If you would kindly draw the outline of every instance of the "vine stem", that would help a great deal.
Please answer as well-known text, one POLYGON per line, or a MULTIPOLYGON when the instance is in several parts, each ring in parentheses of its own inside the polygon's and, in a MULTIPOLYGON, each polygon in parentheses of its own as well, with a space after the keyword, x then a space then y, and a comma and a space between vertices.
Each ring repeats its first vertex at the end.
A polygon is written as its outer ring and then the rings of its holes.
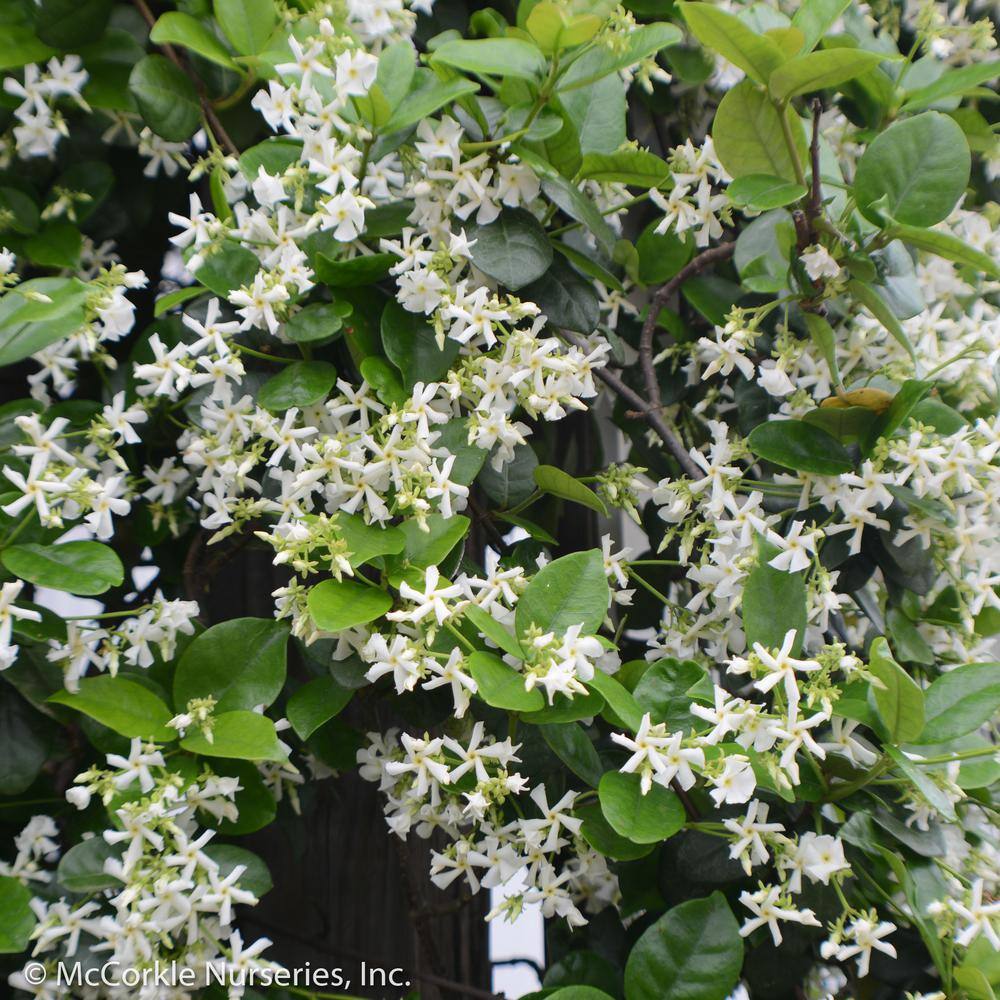
MULTIPOLYGON (((200 79, 193 75, 175 48, 168 43, 163 43, 158 46, 162 51, 192 82, 197 90, 205 123, 218 141, 230 155, 239 157, 240 151, 228 134, 206 94, 200 79)), ((156 23, 156 17, 145 0, 133 0, 134 5, 151 30, 156 23)))
POLYGON ((662 418, 663 404, 653 358, 653 339, 660 312, 685 282, 714 264, 731 258, 735 250, 735 243, 729 242, 705 250, 690 261, 670 280, 658 288, 651 299, 640 337, 639 356, 647 397, 644 401, 636 392, 627 397, 644 415, 688 476, 699 479, 700 473, 687 451, 662 418))

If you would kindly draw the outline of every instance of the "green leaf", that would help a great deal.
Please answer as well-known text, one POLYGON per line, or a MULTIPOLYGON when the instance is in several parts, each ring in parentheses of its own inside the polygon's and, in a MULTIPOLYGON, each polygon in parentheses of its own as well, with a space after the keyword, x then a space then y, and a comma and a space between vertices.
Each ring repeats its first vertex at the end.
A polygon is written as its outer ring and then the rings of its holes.
POLYGON ((632 949, 625 968, 625 994, 628 1000, 723 1000, 737 984, 743 959, 743 944, 738 925, 724 896, 719 891, 706 898, 689 900, 671 909, 644 932, 632 949))
POLYGON ((369 356, 364 358, 359 366, 362 377, 375 391, 380 401, 389 405, 401 406, 405 403, 409 395, 404 389, 395 368, 380 357, 374 356, 369 356))
POLYGON ((109 546, 93 541, 73 541, 53 545, 25 544, 8 546, 0 552, 0 560, 11 573, 35 585, 85 596, 95 596, 123 583, 124 569, 118 555, 109 546))
POLYGON ((443 82, 430 70, 417 70, 414 79, 418 85, 400 103, 382 129, 387 135, 410 127, 463 97, 478 91, 479 85, 473 81, 461 78, 443 82))
POLYGON ((527 444, 515 446, 514 458, 503 465, 498 472, 491 464, 486 464, 478 476, 478 481, 489 498, 501 508, 515 506, 528 498, 535 490, 533 472, 538 463, 536 455, 531 447, 527 444))
POLYGON ((974 663, 958 667, 941 675, 924 691, 925 723, 919 738, 919 743, 945 743, 974 731, 991 720, 1000 708, 1000 663, 974 663))
POLYGON ((536 725, 573 723, 582 720, 589 720, 601 713, 605 706, 603 697, 595 690, 590 690, 585 695, 577 694, 571 698, 558 693, 551 703, 536 711, 525 713, 522 717, 525 722, 536 725))
POLYGON ((600 497, 585 485, 556 466, 540 465, 534 469, 534 479, 539 489, 558 497, 579 504, 597 512, 603 516, 607 516, 607 509, 600 497))
POLYGON ((220 713, 214 717, 211 743, 200 730, 190 730, 180 743, 183 749, 202 756, 244 760, 260 760, 283 761, 287 759, 287 754, 282 748, 277 736, 273 721, 267 717, 251 711, 239 710, 220 713))
POLYGON ((344 260, 335 260, 323 253, 318 253, 315 265, 317 275, 323 283, 335 288, 353 288, 369 285, 384 278, 397 260, 396 256, 390 253, 367 254, 344 260))
POLYGON ((22 283, 0 298, 0 366, 11 365, 74 333, 84 325, 88 286, 74 278, 47 277, 31 279, 22 283), (29 296, 38 294, 51 301, 40 301, 29 296))
POLYGON ((107 860, 120 859, 121 849, 108 844, 100 834, 76 844, 60 859, 56 874, 58 883, 71 892, 86 894, 96 893, 111 888, 121 888, 122 881, 106 872, 104 866, 107 860))
POLYGON ((597 241, 598 245, 609 256, 613 251, 617 237, 615 233, 590 197, 586 195, 574 184, 559 175, 551 174, 542 177, 541 186, 544 194, 571 218, 585 226, 597 241))
POLYGON ((479 696, 490 706, 512 712, 533 712, 543 708, 545 701, 541 689, 525 690, 525 677, 492 654, 478 651, 471 654, 469 658, 469 666, 470 672, 477 685, 479 696))
POLYGON ((197 271, 196 277, 200 283, 220 297, 228 298, 229 291, 251 285, 260 267, 260 261, 251 251, 232 240, 225 240, 207 257, 197 271))
POLYGON ((546 724, 538 727, 547 745, 570 770, 587 784, 595 788, 601 780, 603 769, 600 758, 592 742, 580 725, 574 722, 566 724, 546 724))
POLYGON ((786 62, 772 73, 768 81, 768 89, 774 98, 783 103, 796 95, 837 86, 874 69, 889 57, 884 52, 873 52, 858 48, 841 47, 821 50, 794 57, 786 62))
POLYGON ((29 905, 33 894, 15 878, 11 876, 1 875, 0 880, 0 910, 3 914, 3 919, 0 923, 0 954, 20 954, 28 948, 31 935, 37 921, 35 916, 29 905))
POLYGON ((552 0, 544 0, 532 8, 524 24, 528 32, 545 53, 551 53, 574 47, 590 40, 601 28, 604 17, 591 13, 585 13, 574 16, 572 11, 561 8, 552 0))
POLYGON ((670 176, 670 166, 662 158, 643 148, 625 148, 612 153, 588 153, 583 156, 581 167, 578 175, 579 179, 590 179, 605 183, 621 183, 646 189, 658 187, 670 176))
MULTIPOLYGON (((0 693, 0 758, 4 763, 0 775, 0 796, 16 796, 26 791, 36 779, 52 750, 51 732, 32 705, 11 688, 6 686, 0 693)), ((13 680, 12 671, 6 676, 13 680)), ((27 662, 26 656, 18 666, 27 662)), ((23 606, 25 602, 18 600, 19 605, 23 606)))
POLYGON ((406 536, 399 528, 365 524, 362 517, 341 511, 335 515, 336 527, 348 546, 348 556, 351 566, 355 568, 379 556, 399 553, 403 551, 406 541, 406 536))
POLYGON ((804 39, 802 51, 807 52, 812 50, 850 5, 850 0, 804 0, 795 12, 792 19, 792 26, 801 31, 804 39))
POLYGON ((400 576, 407 568, 415 567, 422 570, 440 564, 467 535, 471 525, 470 520, 463 515, 444 516, 440 514, 431 514, 424 519, 425 528, 415 519, 406 520, 396 528, 405 538, 403 550, 394 558, 387 560, 386 567, 390 575, 400 576))
POLYGON ((309 682, 296 690, 289 699, 286 709, 286 715, 294 730, 301 739, 305 740, 321 726, 339 713, 347 704, 353 695, 353 691, 340 685, 332 677, 320 677, 309 682))
POLYGON ((560 144, 554 148, 552 142, 546 147, 549 158, 563 174, 570 175, 580 167, 580 156, 591 152, 614 153, 626 142, 626 87, 613 67, 616 61, 610 51, 602 48, 582 54, 566 72, 557 90, 559 104, 568 121, 557 136, 560 144), (557 149, 560 154, 558 158, 553 155, 557 149))
POLYGON ((443 349, 439 348, 434 330, 423 315, 407 311, 394 299, 390 299, 381 315, 381 334, 383 347, 388 358, 401 371, 404 386, 410 390, 418 382, 433 382, 443 379, 458 356, 461 345, 453 339, 445 338, 443 349))
POLYGON ((953 803, 943 791, 918 764, 911 760, 904 752, 893 746, 886 746, 884 750, 899 770, 942 817, 946 822, 956 822, 957 818, 953 803))
POLYGON ((898 429, 903 426, 919 403, 933 387, 933 381, 910 379, 904 382, 894 397, 888 409, 878 417, 871 427, 863 443, 863 452, 868 455, 873 449, 880 438, 889 437, 898 429))
POLYGON ((485 636, 503 651, 523 660, 525 656, 524 651, 513 634, 490 614, 478 606, 470 604, 463 612, 465 618, 472 622, 478 632, 485 636))
POLYGON ((998 74, 996 60, 982 63, 974 63, 959 68, 947 69, 933 82, 909 92, 901 110, 905 112, 920 110, 947 98, 963 94, 981 85, 995 80, 998 74))
MULTIPOLYGON (((785 141, 780 114, 768 97, 750 82, 745 80, 727 92, 720 104, 715 116, 712 131, 716 152, 725 169, 735 178, 746 175, 761 174, 775 176, 791 181, 797 180, 794 162, 785 141)), ((783 112, 794 141, 800 163, 805 163, 807 152, 805 134, 801 120, 790 107, 783 112)))
POLYGON ((836 352, 836 336, 828 321, 817 313, 805 312, 804 316, 807 329, 813 342, 822 355, 827 365, 831 380, 838 385, 843 385, 836 352))
POLYGON ((971 156, 966 138, 959 125, 948 116, 931 111, 894 123, 873 140, 858 163, 855 176, 854 193, 860 211, 871 222, 881 226, 884 216, 914 227, 931 227, 949 215, 964 192, 970 177, 971 156))
POLYGON ((175 44, 186 48, 217 64, 234 71, 239 71, 239 67, 233 60, 228 51, 205 24, 189 14, 177 11, 171 11, 160 15, 150 33, 150 40, 157 44, 175 44))
POLYGON ((789 573, 775 569, 766 563, 778 550, 762 539, 758 539, 758 564, 748 575, 744 588, 742 607, 743 624, 748 647, 759 641, 765 648, 779 648, 787 632, 794 628, 797 634, 791 655, 799 655, 804 637, 807 621, 806 588, 802 573, 789 573))
POLYGON ((146 56, 134 66, 129 76, 129 90, 143 119, 153 132, 169 141, 182 142, 191 137, 201 124, 201 104, 193 83, 182 70, 163 56, 155 54, 146 56))
POLYGON ((270 174, 282 174, 291 166, 299 161, 303 150, 302 142, 286 136, 272 136, 246 150, 239 156, 239 166, 245 178, 252 182, 258 178, 261 166, 270 174))
POLYGON ((654 844, 638 844, 617 833, 605 819, 599 803, 595 802, 588 802, 574 809, 576 815, 583 819, 583 824, 580 832, 585 841, 598 852, 612 859, 622 861, 631 861, 648 855, 654 848, 654 844))
MULTIPOLYGON (((666 48, 680 43, 684 35, 678 27, 668 22, 659 22, 635 26, 621 40, 621 45, 599 47, 586 53, 574 62, 562 77, 557 87, 557 92, 563 101, 569 92, 584 88, 593 83, 605 84, 622 70, 630 67, 666 48)), ((609 149, 600 151, 612 152, 622 143, 617 143, 609 149)), ((607 92, 602 88, 588 92, 592 94, 607 92)))
POLYGON ((416 55, 412 43, 407 39, 392 44, 383 49, 379 57, 376 79, 376 83, 384 95, 390 109, 395 109, 402 101, 410 89, 416 69, 416 55))
POLYGON ((595 670, 594 677, 585 684, 590 689, 596 691, 604 698, 607 708, 611 710, 616 718, 632 731, 636 732, 641 724, 644 709, 630 691, 616 679, 600 670, 595 670))
POLYGON ((278 373, 266 381, 258 393, 257 402, 270 412, 282 412, 293 407, 308 407, 324 402, 336 381, 336 369, 329 363, 322 361, 302 361, 287 365, 278 373))
POLYGON ((778 45, 771 38, 756 33, 736 16, 708 3, 695 2, 677 4, 690 30, 702 45, 715 52, 746 72, 749 77, 759 83, 766 84, 772 73, 784 62, 784 57, 778 45))
POLYGON ((48 701, 69 707, 86 715, 122 735, 131 738, 139 737, 159 742, 170 742, 178 736, 174 730, 165 725, 174 715, 160 698, 141 684, 121 676, 99 675, 80 679, 78 692, 59 691, 49 697, 48 701))
POLYGON ((344 321, 341 307, 334 303, 315 303, 304 308, 292 316, 285 325, 284 332, 288 339, 296 343, 314 344, 320 342, 327 342, 341 335, 344 321))
POLYGON ((536 218, 524 209, 504 209, 495 221, 483 226, 474 224, 467 228, 469 237, 476 241, 472 247, 472 261, 477 268, 511 290, 516 291, 541 277, 552 263, 553 250, 541 225, 536 218))
POLYGON ((519 636, 524 636, 532 624, 538 627, 544 632, 552 631, 561 636, 570 626, 583 624, 582 634, 596 633, 609 609, 610 593, 604 571, 603 558, 598 549, 571 554, 555 560, 544 567, 535 575, 519 599, 515 615, 516 628, 519 636))
POLYGON ((599 300, 591 282, 587 281, 561 257, 554 260, 548 271, 539 279, 524 287, 520 294, 523 299, 537 304, 551 325, 588 335, 596 329, 600 320, 599 300))
POLYGON ((639 280, 645 284, 660 284, 675 276, 691 258, 694 250, 694 243, 692 239, 681 237, 672 231, 661 234, 654 232, 659 220, 653 220, 643 231, 635 245, 639 258, 639 280))
POLYGON ((0 36, 0 70, 14 69, 30 63, 39 63, 56 54, 51 47, 45 44, 37 37, 33 25, 17 24, 4 24, 0 36))
POLYGON ((79 262, 82 245, 82 234, 76 226, 64 220, 57 220, 43 225, 40 231, 28 239, 25 244, 25 250, 28 256, 34 263, 44 267, 74 269, 79 262))
POLYGON ((804 185, 771 175, 763 174, 748 174, 735 179, 728 188, 728 194, 734 204, 751 208, 760 211, 766 211, 784 206, 799 200, 806 195, 807 190, 804 185))
POLYGON ((267 865, 259 856, 250 851, 235 845, 216 843, 211 843, 205 849, 205 853, 219 865, 218 878, 225 879, 237 866, 242 866, 246 869, 239 877, 236 884, 241 889, 251 892, 259 898, 266 894, 272 888, 273 882, 267 865))
POLYGON ((286 677, 288 631, 284 624, 271 619, 237 618, 214 625, 196 637, 186 648, 176 668, 173 687, 174 705, 181 712, 191 699, 210 696, 216 699, 216 713, 271 705, 281 691, 286 677))
POLYGON ((74 50, 98 40, 104 32, 113 9, 113 0, 41 0, 35 15, 35 28, 38 38, 44 43, 60 50, 74 50))
POLYGON ((794 471, 814 473, 822 475, 840 475, 851 471, 854 465, 849 454, 837 440, 818 427, 800 420, 769 420, 756 426, 747 438, 748 446, 754 454, 775 464, 794 471))
POLYGON ((685 820, 684 808, 676 793, 654 782, 646 795, 642 795, 640 775, 609 771, 601 777, 598 790, 602 813, 612 828, 623 837, 640 844, 658 843, 671 837, 683 827, 685 820))
POLYGON ((447 65, 470 73, 535 81, 545 74, 547 63, 544 55, 536 45, 526 40, 513 38, 486 38, 482 39, 460 39, 446 42, 435 49, 431 56, 431 63, 447 65))
POLYGON ((154 307, 154 317, 158 318, 175 308, 205 293, 205 289, 199 284, 187 286, 157 297, 154 307))
POLYGON ((392 608, 392 597, 384 590, 345 580, 329 580, 319 583, 310 590, 308 597, 309 612, 319 629, 334 633, 369 622, 383 615, 392 608))
POLYGON ((893 236, 917 248, 953 261, 963 266, 968 266, 993 278, 1000 278, 1000 266, 994 258, 975 248, 949 233, 895 223, 891 225, 890 231, 893 236))
POLYGON ((242 55, 257 55, 264 50, 278 23, 277 11, 273 0, 214 0, 214 10, 216 19, 224 34, 237 52, 242 55))
POLYGON ((878 636, 872 643, 869 653, 869 669, 882 683, 882 687, 871 686, 871 692, 876 708, 890 735, 896 742, 905 743, 914 741, 921 735, 925 720, 924 696, 920 687, 893 658, 886 639, 878 636))
POLYGON ((613 1000, 607 993, 599 989, 588 986, 572 985, 558 989, 554 992, 545 994, 547 1000, 613 1000))
POLYGON ((2 227, 3 231, 10 231, 22 235, 34 233, 38 231, 40 220, 40 213, 35 201, 24 192, 16 188, 4 186, 0 186, 0 209, 3 213, 4 222, 2 227))
POLYGON ((653 723, 664 723, 669 731, 689 732, 695 720, 690 711, 691 704, 698 700, 692 689, 706 681, 707 674, 701 665, 691 660, 679 661, 673 658, 668 658, 650 665, 639 680, 633 692, 634 699, 642 713, 649 712, 653 723))

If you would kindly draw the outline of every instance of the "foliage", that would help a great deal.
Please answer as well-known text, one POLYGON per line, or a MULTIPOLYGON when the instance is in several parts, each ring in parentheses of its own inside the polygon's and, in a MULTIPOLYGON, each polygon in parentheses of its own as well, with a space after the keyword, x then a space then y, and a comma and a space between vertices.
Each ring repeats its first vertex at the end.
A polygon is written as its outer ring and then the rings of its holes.
MULTIPOLYGON (((991 998, 1000 987, 995 728, 1000 688, 990 643, 1000 628, 998 577, 998 206, 988 198, 998 170, 993 25, 961 4, 522 0, 485 8, 452 0, 177 0, 6 1, 0 15, 0 362, 19 391, 2 407, 0 526, 0 793, 15 852, 0 865, 0 952, 46 963, 77 958, 267 970, 267 939, 244 943, 233 908, 253 904, 272 886, 265 862, 228 839, 292 817, 301 787, 355 766, 380 789, 391 836, 443 837, 428 854, 431 881, 488 890, 523 877, 490 919, 537 904, 551 925, 544 996, 562 1000, 723 1000, 730 995, 991 998), (246 546, 269 552, 275 566, 274 617, 209 620, 211 579, 246 546), (380 702, 413 723, 384 731, 380 702), (594 442, 625 442, 609 462, 594 442), (600 524, 600 547, 581 543, 600 524)), ((10 974, 13 988, 40 996, 23 969, 10 974)))

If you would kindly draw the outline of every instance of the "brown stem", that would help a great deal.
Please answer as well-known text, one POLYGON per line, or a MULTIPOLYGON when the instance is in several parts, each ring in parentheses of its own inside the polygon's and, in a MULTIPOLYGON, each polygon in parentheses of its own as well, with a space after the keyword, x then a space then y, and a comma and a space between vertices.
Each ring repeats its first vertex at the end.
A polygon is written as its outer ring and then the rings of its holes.
MULTIPOLYGON (((204 118, 218 141, 230 155, 239 156, 240 151, 222 125, 205 92, 201 80, 191 72, 185 61, 173 46, 168 43, 163 43, 158 46, 169 59, 190 78, 197 90, 204 118)), ((145 0, 133 0, 134 4, 151 30, 155 24, 157 19, 145 0)))
MULTIPOLYGON (((700 478, 700 472, 681 443, 672 432, 662 416, 662 406, 656 409, 647 406, 647 401, 623 382, 623 381, 606 367, 593 369, 594 375, 607 385, 619 396, 634 407, 636 412, 646 420, 687 474, 693 478, 700 478)), ((582 338, 567 331, 561 331, 562 336, 582 349, 587 349, 587 345, 582 338)))
POLYGON ((812 103, 813 123, 810 151, 811 165, 811 192, 807 212, 810 223, 822 214, 822 200, 820 154, 820 118, 822 111, 822 104, 819 98, 815 98, 812 103))
POLYGON ((684 447, 662 419, 662 399, 654 365, 653 340, 659 314, 683 283, 718 262, 729 259, 734 253, 736 243, 728 242, 705 250, 694 258, 654 293, 641 332, 639 347, 639 362, 642 370, 647 399, 643 401, 636 393, 627 398, 639 409, 648 411, 646 418, 688 475, 696 477, 700 474, 684 447))

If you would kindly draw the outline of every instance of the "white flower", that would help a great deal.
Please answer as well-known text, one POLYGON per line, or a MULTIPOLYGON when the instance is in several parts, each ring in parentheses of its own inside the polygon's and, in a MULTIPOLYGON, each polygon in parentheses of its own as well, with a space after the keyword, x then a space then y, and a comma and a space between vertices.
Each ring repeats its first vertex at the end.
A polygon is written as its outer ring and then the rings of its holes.
POLYGON ((779 924, 783 921, 796 923, 807 926, 822 926, 811 909, 798 910, 789 902, 781 901, 781 888, 777 886, 769 886, 752 893, 745 891, 741 893, 740 902, 751 911, 752 916, 747 919, 740 929, 740 935, 745 937, 761 926, 767 926, 771 933, 775 946, 782 944, 782 936, 779 924))
POLYGON ((418 590, 404 580, 399 587, 400 596, 416 606, 408 610, 389 612, 386 617, 395 621, 406 621, 417 623, 429 615, 433 615, 439 625, 443 625, 458 607, 449 608, 446 602, 462 597, 462 588, 456 584, 447 584, 439 588, 440 574, 437 566, 429 566, 424 571, 424 591, 418 590))
POLYGON ((731 755, 726 757, 723 773, 709 779, 714 786, 710 793, 717 807, 723 804, 740 804, 749 801, 756 788, 756 779, 749 759, 740 755, 731 755))
POLYGON ((857 955, 857 974, 860 979, 868 975, 872 951, 877 950, 893 958, 897 957, 895 948, 881 939, 895 931, 896 927, 890 921, 876 923, 873 913, 870 917, 860 917, 855 919, 845 929, 841 938, 848 944, 833 938, 821 944, 821 955, 825 958, 835 957, 837 961, 844 961, 857 955))
POLYGON ((834 279, 838 277, 841 270, 836 261, 826 248, 820 245, 815 245, 800 254, 800 258, 809 277, 814 281, 825 279, 834 279))
POLYGON ((612 733, 611 740, 631 751, 632 755, 620 769, 621 773, 639 773, 641 777, 641 790, 643 795, 649 794, 653 781, 667 788, 675 778, 682 789, 687 790, 695 783, 695 777, 692 767, 703 767, 705 762, 704 750, 698 748, 682 749, 681 744, 683 737, 682 733, 668 734, 664 724, 651 725, 650 713, 645 713, 635 737, 631 738, 621 733, 612 733))

